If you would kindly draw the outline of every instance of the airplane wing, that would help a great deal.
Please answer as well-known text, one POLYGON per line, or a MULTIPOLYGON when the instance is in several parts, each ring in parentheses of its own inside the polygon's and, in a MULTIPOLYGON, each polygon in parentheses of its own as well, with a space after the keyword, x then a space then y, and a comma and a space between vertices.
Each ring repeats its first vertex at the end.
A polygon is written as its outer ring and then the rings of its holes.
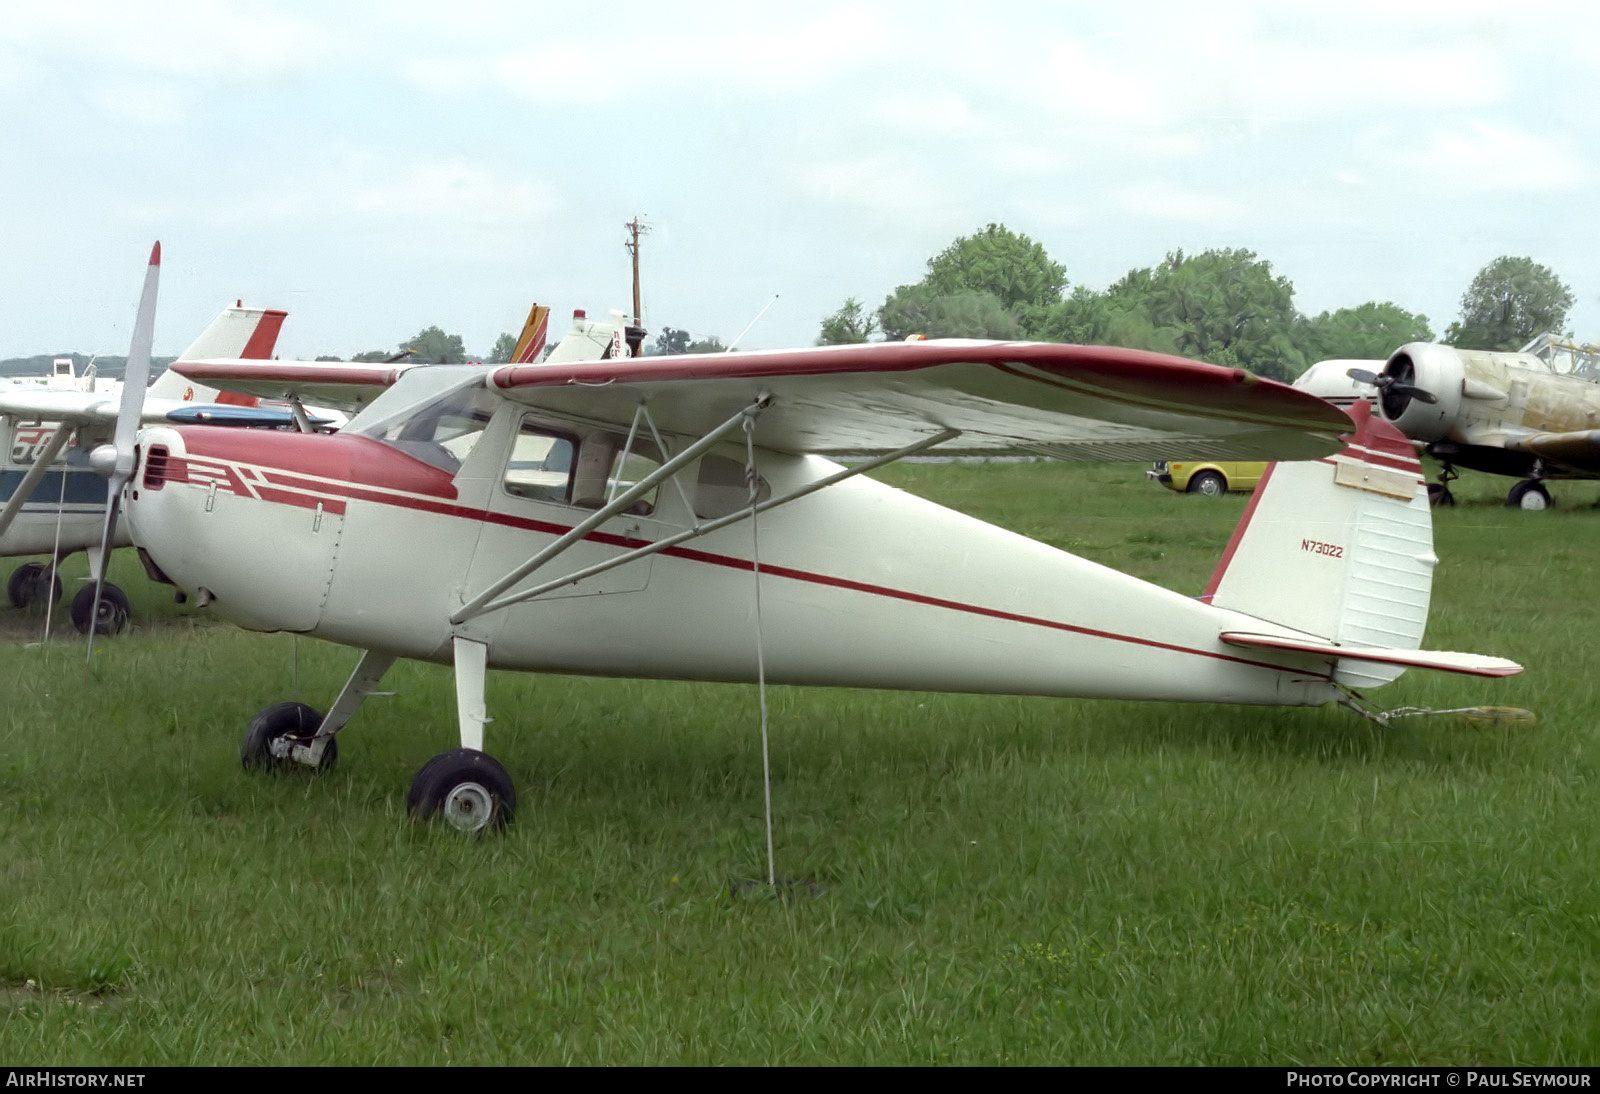
POLYGON ((204 359, 174 362, 171 369, 188 378, 223 391, 275 400, 296 400, 303 404, 330 408, 353 414, 391 386, 402 372, 416 365, 373 364, 341 362, 252 361, 240 359, 204 359))
POLYGON ((1600 472, 1600 430, 1580 430, 1561 433, 1537 433, 1521 437, 1508 438, 1504 444, 1507 449, 1527 452, 1565 467, 1588 473, 1600 472))
POLYGON ((1346 414, 1317 397, 1246 372, 1143 351, 1043 343, 1010 343, 951 339, 722 354, 617 359, 575 364, 500 367, 489 374, 488 385, 509 399, 548 411, 627 426, 643 402, 661 429, 702 435, 761 397, 771 401, 755 422, 755 443, 777 451, 843 455, 888 453, 952 427, 962 436, 939 447, 940 454, 1034 454, 1063 459, 1119 461, 1166 458, 1288 459, 1321 457, 1339 449, 1338 435, 1352 427, 1346 414))

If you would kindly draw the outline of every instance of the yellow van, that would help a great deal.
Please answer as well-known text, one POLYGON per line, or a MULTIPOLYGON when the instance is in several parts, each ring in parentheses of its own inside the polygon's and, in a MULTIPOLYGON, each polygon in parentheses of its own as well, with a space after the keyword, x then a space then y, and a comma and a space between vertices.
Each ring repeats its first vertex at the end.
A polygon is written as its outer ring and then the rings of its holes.
POLYGON ((1176 491, 1194 493, 1210 496, 1220 496, 1230 491, 1249 492, 1254 490, 1268 466, 1266 462, 1238 461, 1176 462, 1157 461, 1146 476, 1176 491))

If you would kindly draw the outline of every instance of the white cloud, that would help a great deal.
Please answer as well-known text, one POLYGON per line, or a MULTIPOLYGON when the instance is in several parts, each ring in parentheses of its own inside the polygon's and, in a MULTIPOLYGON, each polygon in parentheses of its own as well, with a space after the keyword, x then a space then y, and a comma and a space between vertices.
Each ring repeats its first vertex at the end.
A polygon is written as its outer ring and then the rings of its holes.
POLYGON ((1563 139, 1544 136, 1485 121, 1469 119, 1430 127, 1420 141, 1400 141, 1394 132, 1388 135, 1395 145, 1387 151, 1391 177, 1405 180, 1410 187, 1431 187, 1441 193, 1504 192, 1540 193, 1573 189, 1588 176, 1583 163, 1563 139))
POLYGON ((1136 182, 1114 191, 1110 198, 1120 211, 1133 217, 1166 220, 1202 226, 1230 226, 1238 223, 1247 215, 1248 207, 1239 200, 1180 186, 1169 181, 1152 180, 1136 182))

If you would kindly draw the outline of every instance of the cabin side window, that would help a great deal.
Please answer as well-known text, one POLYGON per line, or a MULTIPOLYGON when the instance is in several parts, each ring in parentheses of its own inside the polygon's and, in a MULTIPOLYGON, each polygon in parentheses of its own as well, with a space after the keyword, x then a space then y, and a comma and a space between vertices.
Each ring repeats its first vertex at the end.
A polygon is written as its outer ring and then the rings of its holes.
POLYGON ((515 496, 535 500, 568 504, 571 498, 577 446, 574 438, 524 418, 517 434, 503 480, 505 491, 515 496))
MULTIPOLYGON (((651 441, 635 437, 631 447, 625 452, 626 439, 615 435, 598 435, 585 439, 573 493, 573 505, 594 509, 602 507, 659 468, 664 461, 656 445, 651 441)), ((654 512, 661 487, 659 483, 634 501, 625 511, 632 515, 651 516, 654 512)))

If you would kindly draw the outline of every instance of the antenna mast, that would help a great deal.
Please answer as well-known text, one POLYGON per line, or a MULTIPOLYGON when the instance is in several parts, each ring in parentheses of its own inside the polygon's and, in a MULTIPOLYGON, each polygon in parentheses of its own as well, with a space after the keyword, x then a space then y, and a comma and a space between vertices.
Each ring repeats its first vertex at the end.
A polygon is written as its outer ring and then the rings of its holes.
POLYGON ((642 346, 647 333, 642 324, 639 242, 641 235, 648 233, 650 227, 637 215, 623 226, 629 231, 629 238, 625 245, 632 258, 633 317, 631 326, 626 329, 625 336, 630 349, 630 355, 634 357, 642 356, 642 346))

